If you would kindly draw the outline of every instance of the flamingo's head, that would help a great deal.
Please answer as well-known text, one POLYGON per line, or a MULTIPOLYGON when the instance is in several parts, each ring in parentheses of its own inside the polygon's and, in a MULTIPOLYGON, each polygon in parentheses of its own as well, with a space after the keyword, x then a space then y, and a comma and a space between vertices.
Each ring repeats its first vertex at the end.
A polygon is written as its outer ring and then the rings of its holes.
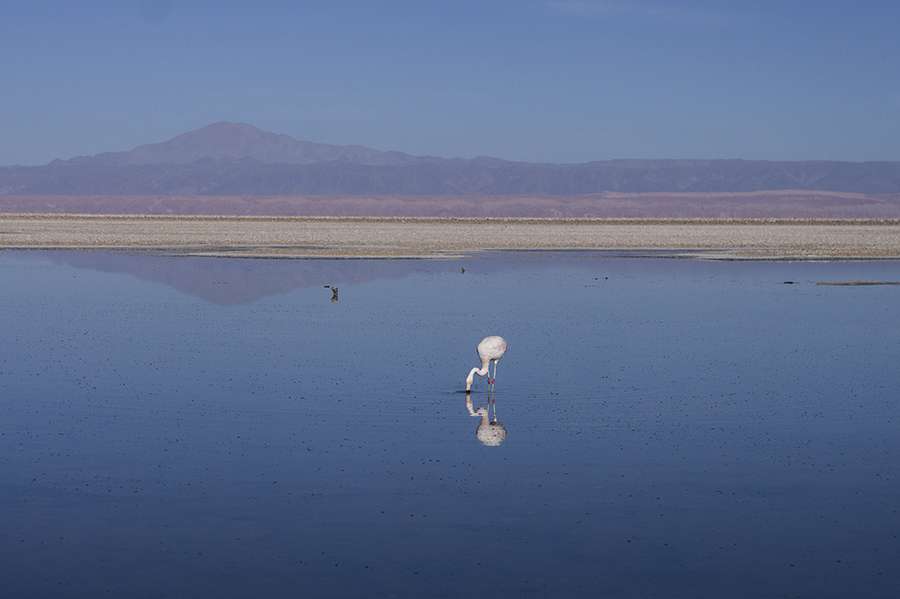
POLYGON ((474 375, 478 368, 475 368, 470 371, 466 379, 466 393, 470 392, 474 381, 474 375))

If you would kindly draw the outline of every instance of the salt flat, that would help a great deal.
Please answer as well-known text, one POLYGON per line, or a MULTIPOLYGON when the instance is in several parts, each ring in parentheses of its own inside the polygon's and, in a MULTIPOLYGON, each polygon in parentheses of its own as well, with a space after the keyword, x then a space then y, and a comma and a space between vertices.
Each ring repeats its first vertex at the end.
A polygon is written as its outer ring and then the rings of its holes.
POLYGON ((900 220, 754 220, 530 219, 341 218, 323 217, 148 216, 10 214, 0 216, 0 249, 91 249, 144 250, 191 255, 246 257, 435 257, 487 250, 662 250, 674 255, 684 252, 705 251, 710 258, 818 259, 823 258, 900 258, 900 220))

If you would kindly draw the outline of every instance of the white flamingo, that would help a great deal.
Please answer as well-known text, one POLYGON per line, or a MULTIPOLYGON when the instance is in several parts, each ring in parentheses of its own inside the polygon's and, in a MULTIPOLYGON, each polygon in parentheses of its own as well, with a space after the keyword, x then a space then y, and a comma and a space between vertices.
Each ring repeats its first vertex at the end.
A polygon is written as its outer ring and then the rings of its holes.
POLYGON ((505 426, 499 422, 496 412, 496 404, 493 392, 489 392, 488 401, 488 408, 482 407, 475 410, 471 393, 466 393, 466 405, 469 415, 475 417, 480 417, 481 421, 476 430, 476 437, 483 445, 493 447, 501 445, 505 440, 507 436, 507 432, 505 426))
POLYGON ((488 382, 490 386, 495 383, 497 367, 498 362, 504 355, 508 347, 507 343, 501 336, 487 336, 477 345, 477 352, 481 362, 481 368, 472 368, 466 379, 466 392, 470 392, 474 379, 474 375, 484 376, 488 375, 488 382), (493 362, 494 370, 493 375, 490 374, 490 366, 493 362))

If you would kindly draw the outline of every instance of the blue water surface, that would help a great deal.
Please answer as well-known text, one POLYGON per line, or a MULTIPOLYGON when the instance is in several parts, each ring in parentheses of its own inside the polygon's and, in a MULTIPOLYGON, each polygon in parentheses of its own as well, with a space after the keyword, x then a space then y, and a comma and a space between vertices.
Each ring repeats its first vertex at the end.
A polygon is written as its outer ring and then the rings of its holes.
MULTIPOLYGON (((830 287, 815 282, 854 279, 900 280, 899 262, 728 262, 571 252, 492 253, 452 260, 264 260, 171 257, 121 252, 0 252, 0 587, 8 597, 590 597, 628 598, 896 597, 900 595, 900 287, 830 287), (479 339, 503 334, 511 347, 499 367, 494 401, 508 438, 497 448, 481 445, 462 390, 479 339), (340 288, 337 303, 324 284, 340 288)), ((477 379, 472 407, 487 406, 486 380, 477 379)))

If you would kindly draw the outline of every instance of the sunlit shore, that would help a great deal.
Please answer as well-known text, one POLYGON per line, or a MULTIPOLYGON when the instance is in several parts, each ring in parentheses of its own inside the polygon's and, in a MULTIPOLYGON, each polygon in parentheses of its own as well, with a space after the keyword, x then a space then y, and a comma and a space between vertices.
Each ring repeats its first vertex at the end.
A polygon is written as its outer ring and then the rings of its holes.
POLYGON ((487 250, 603 250, 652 251, 654 255, 693 255, 700 251, 705 258, 740 259, 829 259, 900 258, 900 220, 706 219, 487 219, 296 217, 47 215, 41 214, 0 214, 0 249, 71 249, 144 250, 188 255, 289 258, 320 257, 438 257, 487 250))

